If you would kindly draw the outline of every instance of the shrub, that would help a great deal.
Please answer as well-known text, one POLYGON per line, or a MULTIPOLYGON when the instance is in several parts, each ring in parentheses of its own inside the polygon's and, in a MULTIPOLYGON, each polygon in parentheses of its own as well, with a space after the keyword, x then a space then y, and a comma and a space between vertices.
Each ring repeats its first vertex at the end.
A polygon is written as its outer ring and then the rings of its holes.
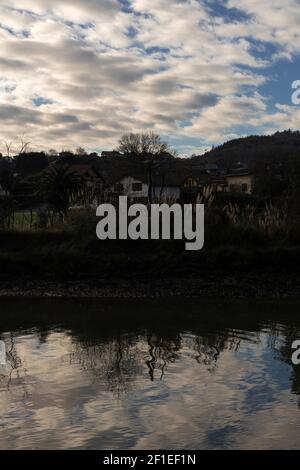
POLYGON ((92 240, 96 238, 96 227, 98 220, 95 213, 92 209, 87 208, 85 209, 77 209, 71 210, 68 215, 65 219, 64 226, 64 230, 71 232, 76 239, 78 241, 82 243, 85 242, 87 243, 92 240))

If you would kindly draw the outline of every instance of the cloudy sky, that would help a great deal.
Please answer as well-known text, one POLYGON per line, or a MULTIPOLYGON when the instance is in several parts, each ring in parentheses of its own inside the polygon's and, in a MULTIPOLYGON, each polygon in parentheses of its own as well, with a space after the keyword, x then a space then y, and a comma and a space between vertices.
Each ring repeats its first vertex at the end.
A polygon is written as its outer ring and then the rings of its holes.
POLYGON ((122 133, 150 129, 161 134, 183 154, 199 153, 205 149, 234 137, 255 133, 267 133, 288 128, 296 129, 300 127, 300 108, 291 103, 291 85, 294 80, 300 79, 300 0, 167 0, 0 0, 0 116, 1 122, 0 141, 13 140, 23 134, 36 148, 49 149, 75 148, 79 146, 98 151, 115 147, 122 133))

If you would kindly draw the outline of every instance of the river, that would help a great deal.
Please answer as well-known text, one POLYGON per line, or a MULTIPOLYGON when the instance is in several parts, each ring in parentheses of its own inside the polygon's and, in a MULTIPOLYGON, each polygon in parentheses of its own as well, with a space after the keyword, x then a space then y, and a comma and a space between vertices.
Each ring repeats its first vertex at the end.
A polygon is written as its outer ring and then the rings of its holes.
POLYGON ((0 303, 0 338, 6 345, 7 365, 0 370, 0 449, 262 449, 300 449, 300 367, 291 364, 292 342, 300 336, 300 301, 236 301, 172 299, 153 300, 23 299, 1 298, 0 303))

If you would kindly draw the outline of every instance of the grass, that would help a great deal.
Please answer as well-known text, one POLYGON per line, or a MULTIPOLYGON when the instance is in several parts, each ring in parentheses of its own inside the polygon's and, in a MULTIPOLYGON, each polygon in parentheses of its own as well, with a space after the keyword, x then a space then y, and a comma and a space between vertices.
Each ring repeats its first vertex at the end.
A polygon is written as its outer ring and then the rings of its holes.
POLYGON ((22 211, 16 211, 8 217, 6 219, 4 225, 7 229, 12 230, 23 231, 38 230, 41 226, 45 226, 51 228, 58 225, 58 221, 59 217, 56 215, 51 213, 51 219, 46 215, 42 213, 40 214, 35 211, 30 211, 26 210, 22 211))
MULTIPOLYGON (((215 245, 209 244, 200 252, 186 252, 183 243, 179 241, 100 241, 96 238, 84 241, 78 239, 70 232, 63 231, 55 232, 12 232, 0 232, 0 241, 2 248, 0 255, 0 277, 31 277, 39 279, 51 276, 60 279, 79 279, 83 277, 95 277, 111 279, 147 279, 164 277, 173 278, 200 276, 212 274, 216 271, 221 270, 230 273, 253 271, 262 272, 270 271, 298 272, 300 264, 300 245, 287 246, 279 243, 259 243, 255 239, 255 245, 246 243, 238 245, 234 242, 215 245)), ((235 240, 241 239, 245 240, 245 232, 235 234, 235 240)), ((249 239, 253 241, 253 233, 247 235, 249 239)))
MULTIPOLYGON (((29 276, 38 279, 53 277, 59 279, 79 279, 83 278, 122 279, 192 278, 196 276, 210 276, 219 271, 229 274, 252 272, 275 272, 298 273, 300 264, 300 224, 289 225, 288 220, 280 210, 271 206, 258 210, 250 206, 244 206, 242 210, 232 205, 224 208, 211 205, 206 211, 205 248, 199 252, 186 252, 184 241, 141 240, 137 241, 99 241, 96 237, 95 231, 97 220, 93 212, 85 211, 70 213, 63 224, 57 224, 50 230, 13 230, 0 232, 0 278, 25 278, 29 276)), ((19 213, 17 220, 22 224, 24 213, 19 213)))
POLYGON ((32 214, 28 211, 18 211, 20 212, 15 212, 14 217, 14 227, 15 229, 24 230, 29 230, 33 227, 37 226, 38 222, 38 216, 36 212, 32 212, 32 214))

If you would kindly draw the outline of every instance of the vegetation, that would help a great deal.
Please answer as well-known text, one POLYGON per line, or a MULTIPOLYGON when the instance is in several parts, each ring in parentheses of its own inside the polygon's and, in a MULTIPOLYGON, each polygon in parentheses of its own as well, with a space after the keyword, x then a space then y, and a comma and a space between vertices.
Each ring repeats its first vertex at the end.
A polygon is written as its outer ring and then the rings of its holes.
POLYGON ((70 205, 70 200, 72 196, 81 189, 83 182, 79 175, 71 171, 66 166, 56 166, 44 174, 38 183, 37 192, 41 199, 49 206, 53 208, 55 212, 62 216, 66 215, 70 205))
POLYGON ((219 207, 210 199, 206 212, 206 241, 205 250, 198 252, 186 252, 182 241, 99 241, 95 236, 96 219, 94 211, 80 210, 69 213, 63 223, 58 220, 51 229, 22 232, 16 230, 0 232, 0 243, 5 249, 0 252, 0 271, 6 278, 10 276, 45 278, 49 277, 75 279, 97 278, 110 279, 192 278, 196 276, 210 276, 221 271, 228 276, 238 273, 259 272, 263 273, 276 271, 294 273, 298 273, 300 261, 299 226, 289 223, 285 213, 268 204, 263 210, 257 210, 252 205, 241 209, 236 205, 230 204, 224 207, 219 207))
MULTIPOLYGON (((235 161, 229 164, 238 164, 243 153, 254 155, 253 146, 260 156, 265 155, 261 161, 249 160, 255 173, 256 185, 253 195, 216 192, 214 187, 207 186, 203 191, 187 191, 185 197, 192 198, 193 202, 204 203, 206 207, 206 240, 204 251, 190 253, 185 251, 184 241, 114 241, 100 242, 96 237, 95 230, 97 222, 94 209, 88 209, 88 198, 82 197, 84 209, 69 208, 86 190, 86 183, 80 175, 69 168, 75 162, 95 162, 107 177, 119 164, 134 170, 136 163, 124 156, 100 159, 94 155, 88 155, 80 147, 75 155, 64 151, 60 156, 53 151, 50 156, 38 153, 18 156, 13 163, 0 157, 0 183, 2 190, 0 206, 0 276, 8 277, 67 278, 97 277, 102 279, 179 278, 192 278, 196 276, 209 276, 220 270, 228 276, 241 272, 298 272, 300 264, 300 162, 297 155, 297 150, 289 141, 299 144, 299 134, 285 133, 271 137, 249 138, 226 144, 203 157, 196 157, 183 164, 197 167, 199 163, 215 161, 216 156, 220 153, 220 161, 231 153, 232 148, 241 150, 234 154, 235 161), (270 155, 258 145, 261 141, 268 149, 271 144, 280 150, 277 155, 270 155), (284 157, 283 149, 289 148, 284 157), (266 172, 266 165, 270 166, 270 170, 266 172)), ((142 155, 150 151, 154 159, 146 164, 150 185, 157 172, 166 175, 170 167, 181 159, 165 162, 159 156, 169 148, 154 133, 123 137, 120 142, 120 150, 142 155)), ((172 199, 159 202, 175 203, 172 199)))
POLYGON ((123 135, 119 142, 118 151, 124 154, 131 154, 137 156, 158 156, 169 153, 171 155, 175 156, 176 152, 169 146, 169 144, 162 140, 160 136, 152 132, 146 133, 132 133, 123 135))

